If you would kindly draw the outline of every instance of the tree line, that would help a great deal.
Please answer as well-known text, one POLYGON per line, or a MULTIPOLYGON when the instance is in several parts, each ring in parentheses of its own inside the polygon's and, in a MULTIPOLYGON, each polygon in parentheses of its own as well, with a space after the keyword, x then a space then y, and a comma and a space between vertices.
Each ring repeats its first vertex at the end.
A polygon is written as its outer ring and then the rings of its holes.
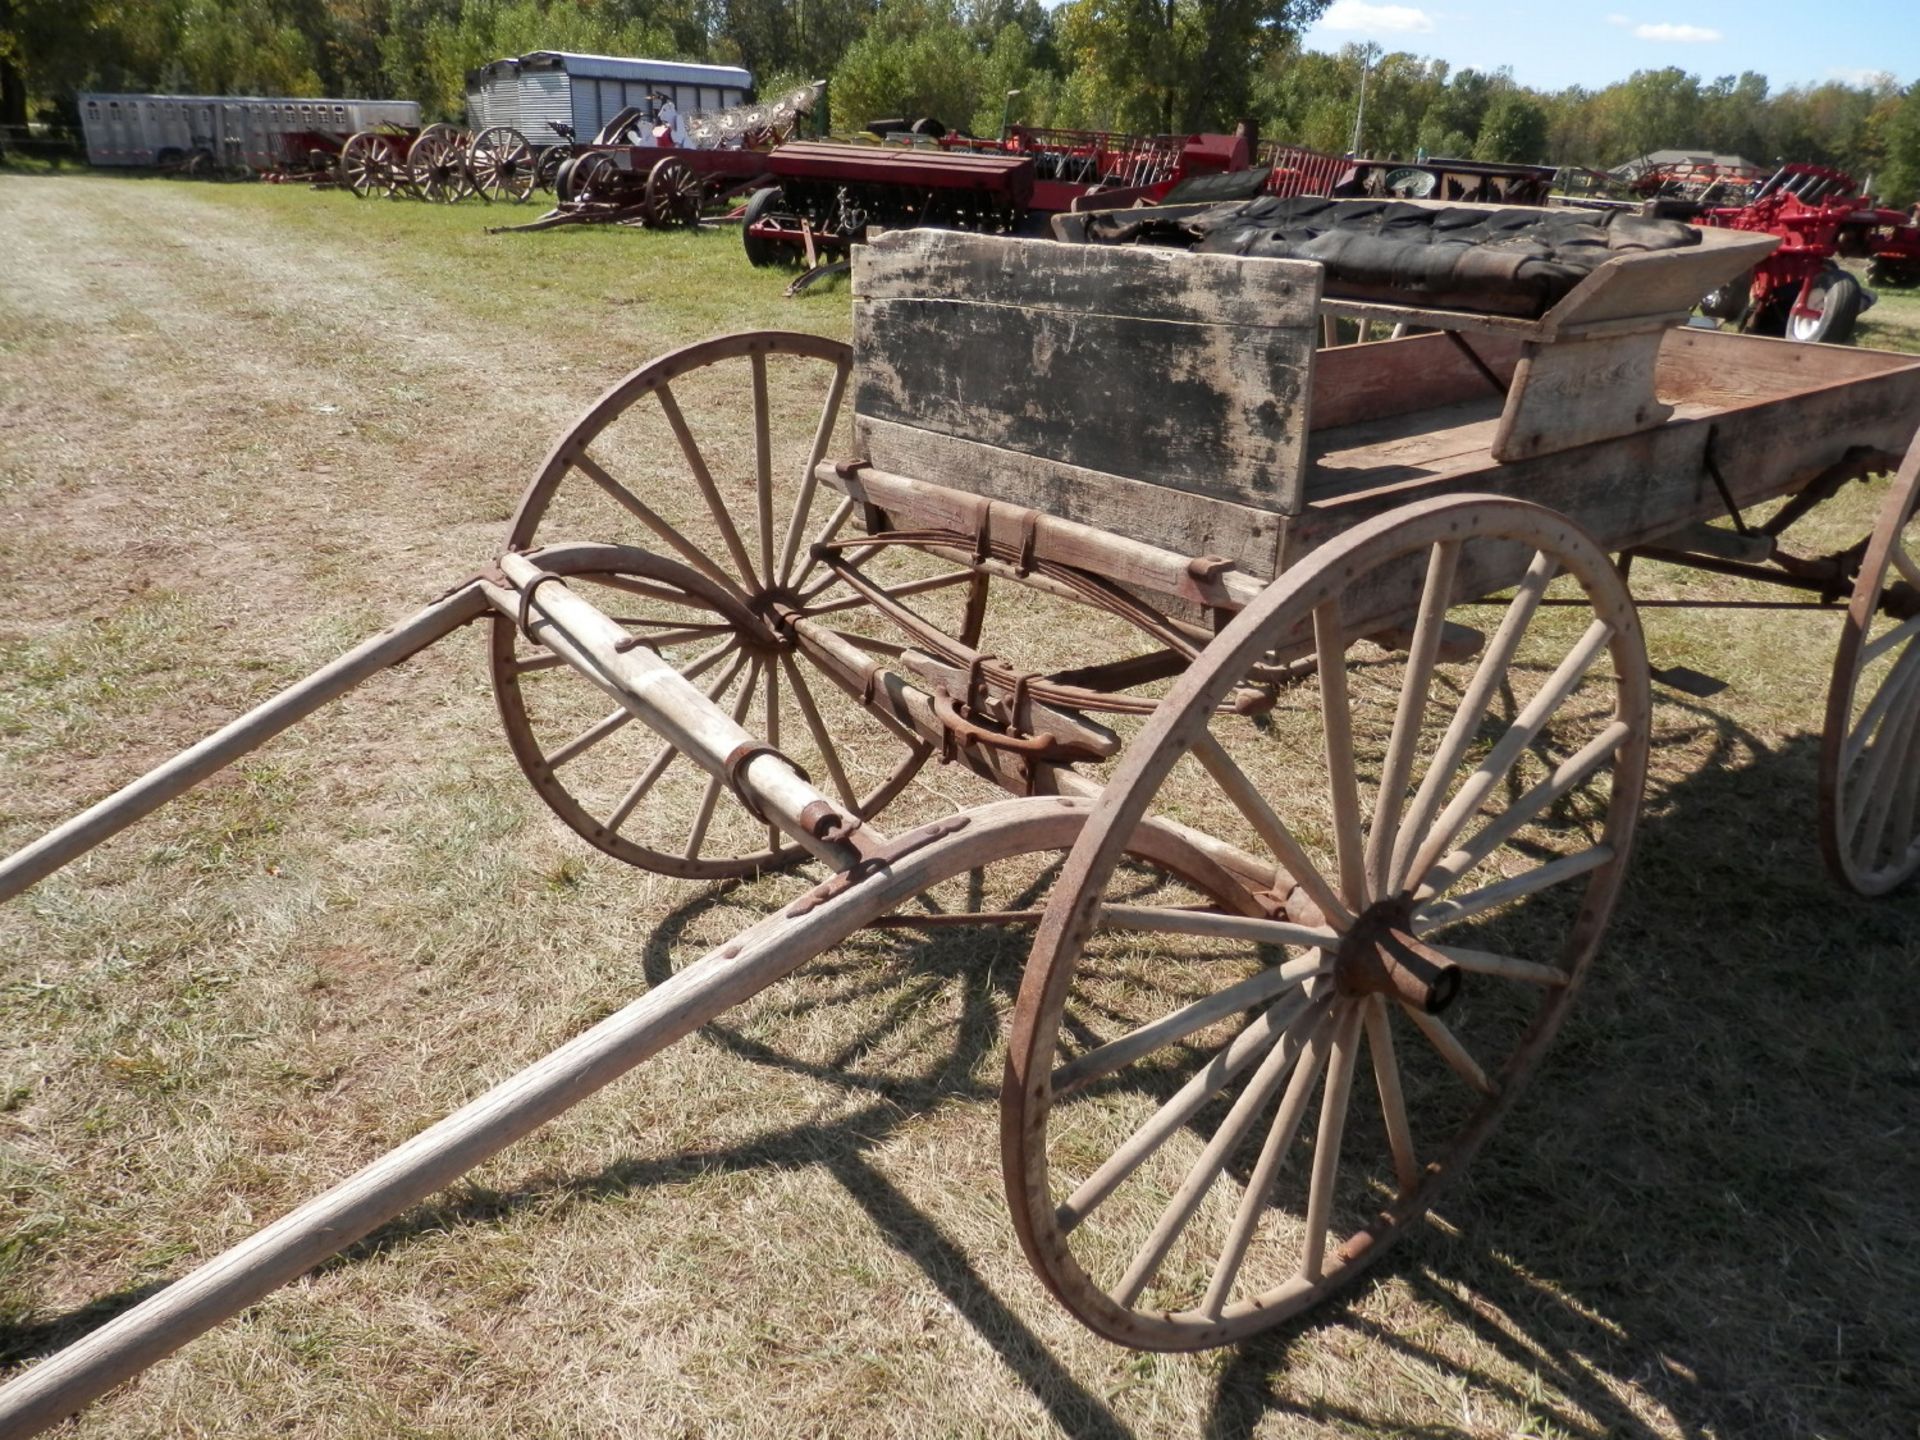
POLYGON ((746 65, 764 93, 828 78, 832 123, 843 130, 886 115, 931 115, 975 133, 996 133, 1005 119, 1036 125, 1157 133, 1226 128, 1250 118, 1264 135, 1339 153, 1352 146, 1363 73, 1367 98, 1357 148, 1374 155, 1436 155, 1607 168, 1656 149, 1681 148, 1740 154, 1762 165, 1793 159, 1841 166, 1896 203, 1920 197, 1920 84, 1835 82, 1777 89, 1756 72, 1705 79, 1677 68, 1642 71, 1601 89, 1536 90, 1503 71, 1455 70, 1439 60, 1351 45, 1335 54, 1305 51, 1297 39, 1329 0, 1072 0, 1055 8, 1036 0, 0 0, 0 124, 60 115, 77 89, 416 98, 430 118, 460 118, 466 71, 490 60, 545 48, 746 65))

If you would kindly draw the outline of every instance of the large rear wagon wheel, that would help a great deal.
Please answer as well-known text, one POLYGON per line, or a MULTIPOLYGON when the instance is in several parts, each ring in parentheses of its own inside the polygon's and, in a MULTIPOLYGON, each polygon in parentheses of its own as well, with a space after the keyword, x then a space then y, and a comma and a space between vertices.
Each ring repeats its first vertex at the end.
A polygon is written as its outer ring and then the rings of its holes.
POLYGON ((342 147, 337 163, 338 182, 359 199, 386 192, 392 183, 391 175, 393 156, 388 138, 375 132, 363 131, 352 135, 342 147))
POLYGON ((1306 1309, 1352 1279, 1424 1214, 1505 1112, 1559 1027, 1595 953, 1621 883, 1645 775, 1649 703, 1644 647, 1632 601, 1609 558, 1569 520, 1523 501, 1469 496, 1419 503, 1359 526, 1277 581, 1203 652, 1129 748, 1068 861, 1039 929, 1016 1009, 1002 1108, 1006 1189, 1026 1254, 1055 1296, 1099 1334, 1132 1346, 1179 1351, 1232 1342, 1306 1309), (1117 859, 1144 823, 1175 819, 1264 856, 1273 876, 1267 919, 1140 912, 1110 897, 1117 859), (1408 614, 1419 618, 1404 652, 1351 639, 1408 614), (1491 574, 1525 572, 1511 599, 1472 604, 1491 574), (1477 655, 1455 645, 1446 620, 1492 628, 1477 655), (1228 695, 1265 688, 1271 708, 1221 707, 1228 695))
MULTIPOLYGON (((662 562, 649 575, 597 575, 595 600, 757 736, 789 755, 832 800, 869 819, 899 794, 931 752, 919 738, 878 716, 810 663, 774 617, 776 605, 827 621, 847 644, 878 663, 899 652, 899 633, 812 555, 811 545, 847 533, 856 508, 837 491, 813 482, 813 470, 844 426, 851 351, 839 342, 793 332, 755 332, 706 341, 652 362, 610 389, 554 447, 510 523, 507 548, 528 551, 563 541, 616 540, 650 552, 662 562)), ((509 627, 492 649, 493 682, 511 745, 536 787, 563 820, 601 850, 640 867, 690 878, 740 877, 784 864, 804 853, 737 805, 704 770, 613 713, 598 687, 536 653, 509 627)), ((860 566, 861 574, 902 595, 931 623, 971 644, 980 621, 968 570, 896 545, 860 566)))
POLYGON ((486 199, 523 204, 532 194, 536 180, 537 161, 531 145, 517 130, 507 126, 494 126, 483 130, 475 137, 468 151, 468 165, 476 188, 486 199))
POLYGON ((698 225, 703 196, 703 182, 686 159, 669 155, 655 164, 648 175, 645 188, 648 220, 653 225, 691 227, 698 225))
POLYGON ((1920 870, 1920 519, 1920 438, 1905 457, 1877 519, 1853 591, 1834 666, 1822 742, 1819 779, 1819 817, 1822 851, 1834 877, 1862 895, 1886 894, 1920 870))

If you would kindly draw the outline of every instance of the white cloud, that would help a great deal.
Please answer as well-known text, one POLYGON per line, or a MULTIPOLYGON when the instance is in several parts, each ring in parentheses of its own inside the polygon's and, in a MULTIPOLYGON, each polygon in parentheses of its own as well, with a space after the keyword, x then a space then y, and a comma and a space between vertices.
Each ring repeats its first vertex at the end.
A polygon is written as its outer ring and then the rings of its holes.
POLYGON ((1638 24, 1633 31, 1635 37, 1648 40, 1687 43, 1707 43, 1720 41, 1723 37, 1722 32, 1714 29, 1687 24, 1638 24))
POLYGON ((1336 0, 1321 17, 1319 24, 1327 30, 1361 32, 1425 33, 1435 30, 1434 21, 1428 13, 1415 7, 1392 4, 1379 5, 1367 3, 1363 0, 1336 0))
POLYGON ((1883 70, 1870 67, 1833 67, 1826 70, 1826 78, 1862 88, 1873 88, 1883 83, 1892 84, 1897 83, 1894 76, 1883 70))
POLYGON ((1616 12, 1608 14, 1605 18, 1607 24, 1619 27, 1627 27, 1634 23, 1630 17, 1616 12))

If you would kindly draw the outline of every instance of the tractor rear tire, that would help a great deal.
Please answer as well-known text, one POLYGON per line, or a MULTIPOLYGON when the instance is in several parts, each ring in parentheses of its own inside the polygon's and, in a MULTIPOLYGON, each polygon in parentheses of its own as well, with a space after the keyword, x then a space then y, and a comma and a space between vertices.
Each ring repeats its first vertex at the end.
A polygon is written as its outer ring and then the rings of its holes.
POLYGON ((742 216, 743 245, 748 260, 753 266, 763 268, 783 264, 789 257, 783 248, 753 234, 752 227, 769 211, 776 208, 782 201, 782 192, 779 186, 768 186, 755 191, 749 199, 742 216))
POLYGON ((1789 309, 1786 326, 1787 338, 1804 343, 1844 344, 1851 338, 1864 302, 1860 283, 1849 273, 1836 267, 1830 267, 1817 276, 1807 290, 1806 307, 1818 313, 1801 314, 1789 309))

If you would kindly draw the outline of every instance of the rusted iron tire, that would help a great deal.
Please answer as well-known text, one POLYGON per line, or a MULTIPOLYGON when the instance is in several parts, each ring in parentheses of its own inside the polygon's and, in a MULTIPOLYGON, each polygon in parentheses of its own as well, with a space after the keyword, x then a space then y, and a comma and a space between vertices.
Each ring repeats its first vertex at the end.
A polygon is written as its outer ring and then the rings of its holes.
POLYGON ((1895 889, 1920 869, 1920 558, 1920 524, 1914 516, 1920 493, 1920 439, 1915 439, 1881 508, 1854 586, 1830 684, 1819 771, 1819 820, 1822 851, 1834 878, 1862 895, 1879 895, 1895 889))
POLYGON ((1203 652, 1127 750, 1069 858, 1040 925, 1016 1009, 1001 1111, 1006 1190, 1025 1252, 1051 1291, 1094 1331, 1127 1345, 1179 1351, 1233 1342, 1307 1309, 1350 1281, 1423 1215, 1499 1121, 1555 1034, 1594 955, 1619 890, 1643 787, 1648 737, 1648 673, 1634 605, 1609 558, 1569 519, 1515 499, 1470 495, 1418 502, 1360 525, 1277 580, 1203 652), (1274 879, 1268 920, 1250 924, 1197 913, 1145 923, 1114 905, 1118 858, 1144 822, 1174 816, 1256 852, 1274 879), (1419 623, 1399 653, 1347 637, 1418 614, 1419 623), (1274 702, 1265 713, 1237 715, 1219 705, 1238 686, 1265 684, 1274 702), (1512 602, 1448 603, 1520 572, 1532 563, 1512 602), (1450 617, 1496 628, 1473 653, 1440 623, 1450 617), (1489 751, 1484 740, 1490 702, 1513 717, 1489 751), (1275 775, 1303 756, 1318 780, 1289 786, 1275 775), (1354 1084, 1364 1040, 1373 1082, 1354 1084), (1534 608, 1556 573, 1558 606, 1534 608), (1347 1132, 1349 1108, 1374 1112, 1347 1132))
POLYGON ((693 227, 698 224, 703 195, 703 183, 687 159, 669 156, 656 162, 648 174, 645 190, 648 220, 653 225, 693 227))
POLYGON ((468 164, 476 189, 488 200, 519 204, 527 201, 535 188, 537 160, 532 147, 521 133, 509 126, 494 126, 483 130, 476 135, 468 151, 468 164))
MULTIPOLYGON (((653 361, 614 386, 558 441, 523 498, 506 537, 507 549, 526 550, 587 535, 615 539, 650 553, 641 592, 602 602, 642 642, 739 716, 748 730, 789 754, 832 799, 868 819, 900 794, 931 748, 835 685, 769 617, 775 601, 832 610, 834 628, 865 653, 879 657, 893 631, 811 556, 810 542, 838 535, 853 514, 837 491, 803 481, 843 424, 851 354, 846 345, 812 335, 759 331, 704 342, 653 361)), ((603 694, 567 668, 543 668, 527 639, 505 623, 495 631, 491 673, 509 743, 538 792, 567 824, 604 852, 648 870, 703 880, 753 874, 797 859, 799 850, 749 815, 705 773, 638 726, 567 752, 608 710, 603 694)), ((924 614, 970 644, 980 619, 960 584, 915 596, 924 614)), ((900 562, 940 572, 953 566, 913 554, 900 562)), ((618 592, 621 575, 587 581, 618 592)))

